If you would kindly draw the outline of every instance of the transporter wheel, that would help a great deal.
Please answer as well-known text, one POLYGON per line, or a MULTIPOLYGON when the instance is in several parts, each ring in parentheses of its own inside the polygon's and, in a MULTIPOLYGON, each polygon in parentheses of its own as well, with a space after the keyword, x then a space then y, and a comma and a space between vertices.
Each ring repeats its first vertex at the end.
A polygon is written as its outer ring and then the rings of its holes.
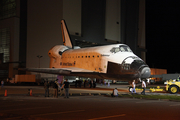
POLYGON ((130 87, 129 88, 129 92, 132 92, 132 89, 134 88, 130 87))
POLYGON ((175 85, 171 85, 169 88, 169 92, 172 94, 175 94, 179 92, 179 87, 175 85))

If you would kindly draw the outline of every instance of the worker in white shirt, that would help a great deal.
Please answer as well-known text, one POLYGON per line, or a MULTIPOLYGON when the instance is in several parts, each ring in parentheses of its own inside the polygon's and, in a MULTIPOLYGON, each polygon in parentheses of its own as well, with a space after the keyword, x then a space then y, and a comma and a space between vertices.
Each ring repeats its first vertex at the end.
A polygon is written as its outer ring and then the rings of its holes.
POLYGON ((136 86, 135 81, 136 80, 133 80, 132 85, 132 89, 131 93, 136 93, 135 86, 136 86))
POLYGON ((140 93, 143 95, 145 95, 145 92, 146 84, 144 80, 142 82, 142 87, 143 91, 140 93))
POLYGON ((118 95, 118 91, 116 87, 113 92, 113 94, 116 98, 118 95))

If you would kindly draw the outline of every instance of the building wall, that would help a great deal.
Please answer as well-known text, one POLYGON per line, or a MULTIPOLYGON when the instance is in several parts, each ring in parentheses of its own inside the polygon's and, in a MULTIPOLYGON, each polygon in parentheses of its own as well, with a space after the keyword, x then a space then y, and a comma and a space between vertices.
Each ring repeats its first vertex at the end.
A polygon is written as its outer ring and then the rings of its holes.
POLYGON ((146 47, 145 34, 145 0, 140 0, 139 3, 139 14, 138 27, 139 31, 138 29, 138 46, 143 49, 147 48, 146 47))
MULTIPOLYGON (((6 51, 5 55, 6 54, 9 53, 9 56, 3 56, 4 62, 4 63, 8 63, 10 62, 10 64, 8 64, 8 66, 7 71, 9 68, 9 75, 6 77, 13 77, 13 70, 18 67, 18 64, 12 64, 15 62, 19 61, 19 35, 20 27, 19 29, 20 19, 19 8, 20 4, 20 0, 11 1, 7 1, 3 0, 5 1, 0 1, 0 21, 0 31, 4 31, 5 30, 7 32, 1 32, 1 36, 0 39, 5 39, 0 41, 6 41, 6 45, 4 44, 6 47, 7 48, 2 48, 4 52, 6 51)), ((0 44, 2 44, 1 42, 0 44)))
POLYGON ((115 41, 114 42, 116 41, 121 42, 121 33, 120 35, 121 31, 121 6, 120 8, 121 4, 121 0, 106 0, 106 6, 105 21, 105 39, 107 39, 107 41, 113 41, 111 42, 115 41))
POLYGON ((145 36, 146 38, 145 33, 145 0, 139 0, 139 13, 138 28, 138 46, 137 53, 142 56, 141 57, 145 62, 146 60, 146 40, 145 36))
MULTIPOLYGON (((10 18, 3 20, 0 21, 0 29, 8 29, 10 40, 9 58, 9 61, 4 61, 7 62, 15 62, 19 61, 19 18, 17 17, 13 17, 11 18, 10 18)), ((12 77, 13 75, 13 68, 16 67, 17 69, 18 65, 16 64, 9 64, 9 77, 12 77)))
MULTIPOLYGON (((121 38, 123 43, 127 44, 132 50, 132 51, 136 53, 137 49, 138 32, 138 24, 139 8, 139 1, 137 0, 122 0, 121 5, 121 10, 122 14, 121 19, 122 17, 121 23, 122 25, 121 30, 122 38, 121 38)), ((139 57, 141 56, 139 55, 138 55, 139 57)))
POLYGON ((82 0, 82 34, 83 40, 91 42, 100 43, 106 43, 105 38, 105 15, 106 1, 104 0, 82 0))
POLYGON ((81 6, 81 0, 63 0, 63 18, 66 22, 68 26, 69 32, 72 35, 81 36, 81 18, 82 20, 81 14, 82 16, 81 11, 82 4, 81 6))
MULTIPOLYGON (((62 37, 60 20, 65 19, 71 35, 78 36, 78 39, 87 41, 92 42, 104 44, 109 44, 114 43, 112 41, 118 41, 125 44, 129 45, 135 54, 138 54, 139 57, 145 58, 145 19, 145 0, 84 0, 42 0, 16 0, 17 5, 17 9, 16 16, 9 19, 0 20, 0 29, 6 27, 10 28, 11 34, 11 55, 10 59, 13 61, 25 61, 26 63, 25 67, 39 67, 40 62, 40 67, 47 68, 49 67, 49 60, 48 53, 49 49, 55 45, 62 44, 62 37), (43 56, 39 61, 38 55, 43 56)), ((13 67, 10 68, 13 69, 13 67)))
MULTIPOLYGON (((22 63, 18 66, 21 67, 26 67, 26 53, 27 49, 26 51, 27 45, 27 0, 21 0, 19 6, 20 4, 19 8, 20 20, 20 26, 19 24, 20 30, 20 34, 19 38, 20 36, 19 43, 19 62, 20 62, 22 63)), ((23 72, 21 71, 20 71, 18 72, 23 72)))
POLYGON ((53 2, 50 0, 28 0, 27 6, 28 4, 27 14, 28 12, 27 21, 27 56, 26 67, 35 67, 35 68, 39 67, 39 59, 37 56, 39 55, 44 57, 40 58, 40 67, 48 68, 49 66, 50 58, 49 60, 48 53, 49 49, 54 46, 60 44, 62 44, 62 37, 60 20, 63 18, 63 0, 53 0, 53 2))

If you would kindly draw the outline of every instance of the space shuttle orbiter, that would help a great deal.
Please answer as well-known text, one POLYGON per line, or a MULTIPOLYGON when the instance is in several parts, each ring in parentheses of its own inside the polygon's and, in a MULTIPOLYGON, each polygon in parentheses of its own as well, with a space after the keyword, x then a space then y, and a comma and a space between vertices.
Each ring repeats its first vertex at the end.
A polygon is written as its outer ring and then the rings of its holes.
POLYGON ((150 77, 150 69, 146 63, 132 52, 132 51, 127 45, 123 44, 117 44, 101 46, 83 48, 75 49, 71 41, 68 30, 66 26, 65 20, 61 20, 61 27, 63 39, 63 44, 65 45, 57 45, 50 49, 48 53, 48 54, 50 58, 50 64, 49 68, 25 68, 25 70, 34 72, 38 72, 54 74, 68 76, 78 76, 85 77, 102 79, 121 80, 130 80, 138 78, 146 78, 150 77))

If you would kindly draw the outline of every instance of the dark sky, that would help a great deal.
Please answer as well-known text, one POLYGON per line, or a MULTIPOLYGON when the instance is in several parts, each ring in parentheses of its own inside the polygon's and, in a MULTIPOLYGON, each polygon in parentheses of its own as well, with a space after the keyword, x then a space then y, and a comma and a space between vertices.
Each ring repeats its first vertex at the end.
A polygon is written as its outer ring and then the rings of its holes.
POLYGON ((146 40, 147 56, 146 61, 148 65, 152 68, 156 68, 167 69, 168 73, 180 73, 180 0, 146 0, 146 40))

